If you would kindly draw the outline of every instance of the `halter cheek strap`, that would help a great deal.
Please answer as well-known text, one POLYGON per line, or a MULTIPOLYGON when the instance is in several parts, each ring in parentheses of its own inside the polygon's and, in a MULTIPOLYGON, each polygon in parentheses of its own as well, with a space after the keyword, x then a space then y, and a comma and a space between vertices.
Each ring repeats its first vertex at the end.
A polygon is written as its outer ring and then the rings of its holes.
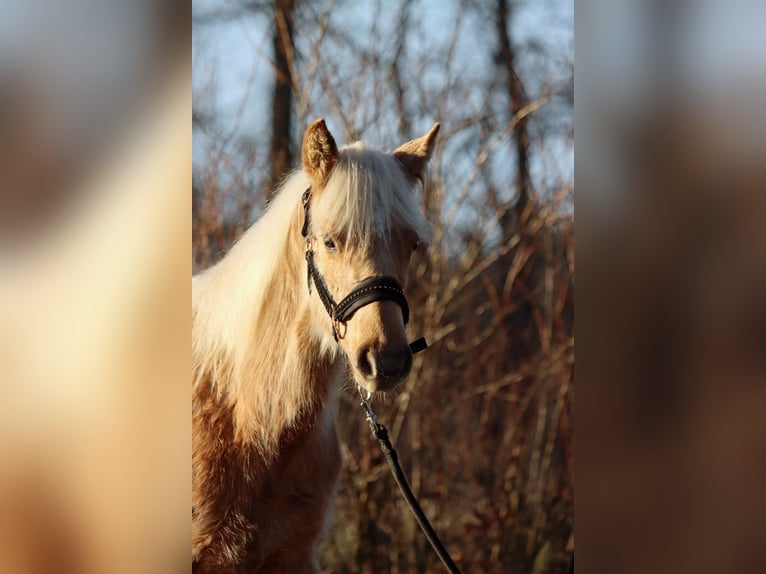
MULTIPOLYGON (((317 268, 309 239, 309 234, 311 225, 310 210, 311 187, 304 192, 302 199, 304 210, 304 220, 301 233, 306 240, 307 283, 310 294, 313 282, 319 297, 332 322, 333 337, 338 340, 337 324, 348 322, 359 309, 376 301, 392 301, 398 304, 402 311, 405 326, 409 320, 409 306, 401 286, 396 278, 388 276, 367 278, 360 283, 351 292, 338 303, 335 302, 323 277, 317 268)), ((409 344, 412 353, 417 353, 427 349, 427 344, 425 338, 421 338, 409 344)))

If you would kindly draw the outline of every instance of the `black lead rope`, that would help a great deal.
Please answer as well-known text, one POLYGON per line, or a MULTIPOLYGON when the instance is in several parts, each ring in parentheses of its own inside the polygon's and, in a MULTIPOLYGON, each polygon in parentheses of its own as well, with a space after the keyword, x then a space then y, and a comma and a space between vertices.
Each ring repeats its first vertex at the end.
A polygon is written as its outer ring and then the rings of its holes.
POLYGON ((424 534, 446 569, 453 574, 460 574, 460 571, 452 559, 422 510, 409 485, 398 461, 398 455, 389 438, 387 429, 384 425, 377 422, 377 418, 371 407, 369 401, 363 398, 361 404, 365 412, 373 434, 378 441, 395 480, 405 500, 424 534))

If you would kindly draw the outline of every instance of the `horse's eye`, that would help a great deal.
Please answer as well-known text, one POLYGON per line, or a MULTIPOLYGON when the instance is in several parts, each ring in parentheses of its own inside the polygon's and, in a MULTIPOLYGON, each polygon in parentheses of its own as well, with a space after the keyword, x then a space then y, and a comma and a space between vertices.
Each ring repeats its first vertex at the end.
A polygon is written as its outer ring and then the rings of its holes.
POLYGON ((415 241, 413 245, 412 250, 413 252, 417 250, 420 245, 420 241, 415 241))
POLYGON ((333 252, 337 251, 337 247, 333 239, 329 236, 324 236, 323 241, 324 245, 326 249, 332 252, 333 252))

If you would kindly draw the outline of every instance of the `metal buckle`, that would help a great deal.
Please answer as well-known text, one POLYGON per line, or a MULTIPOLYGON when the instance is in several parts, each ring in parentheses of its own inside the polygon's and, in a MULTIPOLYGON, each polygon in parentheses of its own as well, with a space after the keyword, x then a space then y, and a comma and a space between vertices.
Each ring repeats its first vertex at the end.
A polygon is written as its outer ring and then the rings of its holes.
POLYGON ((340 340, 344 339, 346 332, 346 323, 341 321, 336 317, 336 313, 337 305, 333 303, 331 309, 331 320, 336 340, 340 340), (342 335, 341 332, 341 324, 344 327, 342 335))
POLYGON ((358 387, 359 393, 360 391, 361 400, 360 404, 365 412, 366 418, 374 435, 378 429, 378 422, 377 417, 371 406, 372 393, 369 391, 365 391, 367 396, 364 395, 362 389, 358 387))

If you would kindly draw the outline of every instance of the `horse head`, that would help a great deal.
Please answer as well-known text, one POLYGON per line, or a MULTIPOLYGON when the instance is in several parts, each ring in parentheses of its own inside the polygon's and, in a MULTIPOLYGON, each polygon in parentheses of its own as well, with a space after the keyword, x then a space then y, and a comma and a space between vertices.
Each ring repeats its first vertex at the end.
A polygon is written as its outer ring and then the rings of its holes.
POLYGON ((305 132, 302 151, 303 166, 311 185, 304 195, 304 233, 310 292, 314 288, 310 303, 312 323, 328 344, 337 344, 345 355, 355 382, 367 392, 388 391, 404 380, 412 368, 412 353, 405 330, 409 309, 403 290, 412 253, 428 238, 428 227, 420 211, 413 187, 423 180, 427 164, 433 152, 439 125, 435 125, 426 135, 406 143, 390 153, 367 149, 356 143, 339 149, 323 120, 317 120, 305 132))

